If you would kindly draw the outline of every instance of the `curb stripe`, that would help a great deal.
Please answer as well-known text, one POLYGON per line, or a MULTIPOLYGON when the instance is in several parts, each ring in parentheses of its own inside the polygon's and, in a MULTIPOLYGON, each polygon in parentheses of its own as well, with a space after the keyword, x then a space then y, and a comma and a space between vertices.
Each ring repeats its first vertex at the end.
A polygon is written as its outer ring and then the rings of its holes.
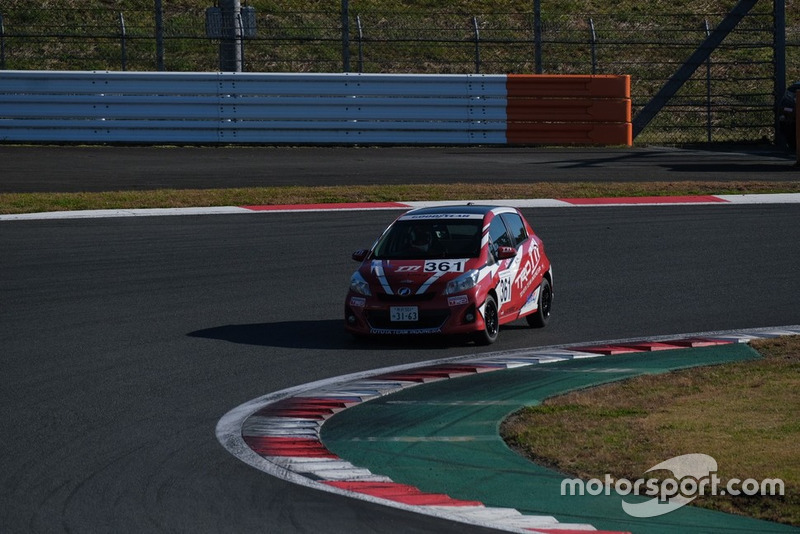
POLYGON ((303 485, 454 521, 514 532, 533 532, 566 534, 572 532, 598 531, 590 524, 564 524, 549 516, 525 515, 514 509, 487 507, 482 502, 456 499, 444 494, 426 493, 413 486, 396 482, 387 477, 356 466, 329 451, 320 440, 320 430, 326 420, 343 410, 363 402, 435 380, 446 380, 477 373, 583 358, 601 357, 612 354, 635 352, 650 353, 655 351, 750 342, 757 339, 800 334, 800 324, 784 327, 602 342, 589 345, 572 345, 516 350, 414 364, 341 377, 293 388, 259 398, 232 410, 221 419, 217 426, 217 439, 235 456, 271 475, 303 485))
POLYGON ((687 204, 710 203, 725 203, 730 201, 717 196, 705 195, 698 195, 696 196, 654 196, 632 197, 594 198, 563 198, 558 200, 574 205, 617 205, 640 204, 687 204))
POLYGON ((793 204, 800 203, 800 193, 783 193, 777 194, 715 195, 642 197, 569 198, 557 199, 514 199, 386 202, 364 203, 300 204, 249 206, 236 206, 173 208, 88 210, 11 214, 0 214, 0 221, 52 220, 157 216, 202 215, 222 215, 268 213, 313 212, 379 210, 405 210, 413 208, 461 204, 469 202, 477 204, 497 204, 520 208, 648 206, 734 204, 742 205, 759 204, 793 204))
POLYGON ((241 206, 242 209, 253 211, 327 211, 375 209, 404 209, 408 207, 406 204, 395 202, 377 202, 365 203, 351 203, 303 204, 269 205, 241 206))

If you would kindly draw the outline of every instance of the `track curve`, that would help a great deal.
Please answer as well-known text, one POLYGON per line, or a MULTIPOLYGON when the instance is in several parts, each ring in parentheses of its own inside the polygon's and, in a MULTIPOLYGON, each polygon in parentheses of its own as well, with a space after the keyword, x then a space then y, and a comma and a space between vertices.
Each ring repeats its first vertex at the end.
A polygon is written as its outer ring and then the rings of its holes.
MULTIPOLYGON (((0 344, 4 369, 0 376, 0 411, 5 428, 0 443, 0 523, 11 532, 233 531, 238 532, 479 532, 483 531, 302 488, 264 475, 230 456, 214 438, 215 425, 225 412, 247 400, 307 382, 376 368, 481 352, 481 348, 440 344, 354 343, 340 328, 341 299, 353 266, 348 253, 363 246, 394 216, 391 212, 334 213, 12 222, 0 224, 0 344)), ((559 282, 554 318, 546 330, 533 332, 520 324, 504 329, 497 350, 694 331, 751 328, 797 323, 800 207, 793 205, 644 207, 567 210, 550 208, 525 211, 552 256, 559 282)))

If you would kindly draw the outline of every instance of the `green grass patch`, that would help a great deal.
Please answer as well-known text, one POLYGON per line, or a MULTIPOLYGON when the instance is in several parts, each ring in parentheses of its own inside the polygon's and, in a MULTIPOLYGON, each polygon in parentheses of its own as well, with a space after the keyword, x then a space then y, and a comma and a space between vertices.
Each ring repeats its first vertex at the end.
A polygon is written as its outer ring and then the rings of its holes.
POLYGON ((717 460, 722 484, 734 478, 761 480, 779 478, 785 482, 785 496, 703 496, 693 500, 692 505, 800 526, 800 375, 800 335, 776 339, 755 341, 751 345, 763 355, 762 359, 642 376, 616 383, 574 392, 546 400, 543 404, 526 408, 504 421, 501 431, 506 442, 517 451, 537 462, 576 477, 602 479, 605 474, 630 480, 644 478, 647 469, 672 457, 693 453, 706 453, 717 460))
POLYGON ((800 182, 752 182, 681 182, 625 183, 559 183, 545 182, 529 184, 466 184, 462 183, 442 184, 376 185, 352 186, 307 186, 207 189, 164 189, 145 191, 120 191, 69 193, 0 193, 0 213, 7 214, 96 209, 118 209, 266 205, 313 203, 466 200, 526 199, 547 198, 583 198, 729 194, 800 193, 800 182))

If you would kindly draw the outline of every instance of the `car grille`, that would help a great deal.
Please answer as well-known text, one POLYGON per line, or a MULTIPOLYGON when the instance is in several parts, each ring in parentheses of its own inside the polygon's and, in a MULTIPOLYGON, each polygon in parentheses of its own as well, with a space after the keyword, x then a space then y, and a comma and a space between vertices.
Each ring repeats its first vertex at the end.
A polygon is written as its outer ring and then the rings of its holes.
POLYGON ((413 328, 437 328, 443 325, 450 315, 450 310, 420 310, 419 320, 411 322, 394 322, 390 320, 389 310, 367 310, 365 314, 370 326, 374 328, 398 328, 402 329, 413 328))
POLYGON ((432 300, 437 295, 434 291, 421 294, 413 294, 406 296, 402 296, 395 294, 391 295, 384 293, 375 293, 378 300, 382 302, 399 303, 404 303, 423 302, 432 300))

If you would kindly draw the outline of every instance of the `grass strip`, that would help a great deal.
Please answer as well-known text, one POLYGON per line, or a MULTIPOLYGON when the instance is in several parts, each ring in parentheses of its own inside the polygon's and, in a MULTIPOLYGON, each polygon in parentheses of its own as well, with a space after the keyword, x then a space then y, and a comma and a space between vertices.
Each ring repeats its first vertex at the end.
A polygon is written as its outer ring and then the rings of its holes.
POLYGON ((545 182, 525 184, 470 184, 466 183, 340 186, 299 186, 213 189, 163 189, 140 191, 119 191, 64 193, 0 193, 0 214, 10 214, 80 210, 267 205, 314 203, 462 200, 475 200, 555 198, 581 198, 741 194, 800 193, 800 181, 769 182, 757 181, 723 182, 698 182, 583 182, 567 183, 545 182))
POLYGON ((719 466, 718 475, 724 484, 733 478, 762 480, 779 477, 785 484, 785 496, 744 496, 721 495, 697 497, 692 505, 800 526, 800 348, 800 336, 789 336, 771 340, 758 340, 750 344, 764 356, 757 360, 675 371, 666 374, 648 375, 551 398, 540 405, 526 408, 503 422, 501 433, 509 446, 536 462, 574 477, 603 479, 606 473, 615 478, 640 479, 649 468, 672 457, 699 452, 715 457, 719 466))

